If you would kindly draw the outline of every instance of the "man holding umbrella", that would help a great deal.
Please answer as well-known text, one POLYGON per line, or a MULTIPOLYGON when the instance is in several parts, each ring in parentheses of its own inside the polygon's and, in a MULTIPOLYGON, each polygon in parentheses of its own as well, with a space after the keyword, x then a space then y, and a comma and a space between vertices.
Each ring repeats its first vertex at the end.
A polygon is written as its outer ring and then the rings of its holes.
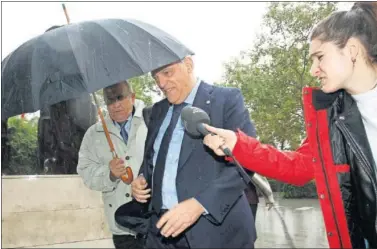
POLYGON ((104 88, 103 92, 104 98, 109 114, 105 119, 107 128, 111 139, 118 154, 118 158, 113 159, 107 142, 102 123, 100 122, 90 127, 87 131, 82 142, 79 154, 79 162, 77 168, 78 173, 83 179, 86 186, 93 190, 102 192, 105 212, 110 229, 113 235, 113 241, 116 248, 142 248, 143 241, 141 237, 133 231, 129 229, 118 227, 114 219, 114 214, 118 207, 132 200, 131 193, 131 187, 120 180, 120 177, 126 174, 126 166, 131 167, 133 172, 138 172, 143 159, 144 151, 144 144, 147 132, 142 113, 144 106, 143 102, 135 99, 135 95, 131 86, 127 81, 123 81, 111 86, 104 88))

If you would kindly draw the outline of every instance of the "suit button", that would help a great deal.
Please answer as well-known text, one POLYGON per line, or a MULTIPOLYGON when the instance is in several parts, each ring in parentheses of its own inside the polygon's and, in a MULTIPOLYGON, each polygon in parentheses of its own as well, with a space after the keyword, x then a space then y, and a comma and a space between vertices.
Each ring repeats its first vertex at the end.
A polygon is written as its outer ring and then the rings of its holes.
POLYGON ((130 194, 128 193, 125 194, 126 197, 130 197, 130 194))
POLYGON ((112 204, 109 204, 109 207, 112 207, 112 204))
POLYGON ((128 160, 131 158, 128 156, 126 156, 125 159, 128 160))

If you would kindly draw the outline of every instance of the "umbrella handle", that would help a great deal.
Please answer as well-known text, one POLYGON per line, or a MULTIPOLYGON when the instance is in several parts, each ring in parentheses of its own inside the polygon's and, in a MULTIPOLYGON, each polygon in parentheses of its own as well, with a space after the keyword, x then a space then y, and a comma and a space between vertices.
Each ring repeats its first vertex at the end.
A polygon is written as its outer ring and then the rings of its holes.
POLYGON ((128 165, 126 168, 126 174, 121 176, 121 180, 125 183, 129 185, 130 184, 132 183, 133 179, 133 174, 132 170, 128 165))
MULTIPOLYGON (((110 137, 109 132, 107 128, 107 126, 105 122, 101 108, 98 106, 97 105, 99 115, 102 123, 105 134, 110 148, 110 150, 113 155, 113 159, 119 158, 116 152, 115 151, 114 146, 110 137)), ((132 170, 128 165, 126 168, 126 174, 121 176, 121 180, 125 183, 129 185, 133 180, 133 174, 132 170)), ((94 96, 95 96, 94 92, 93 95, 94 96)), ((95 98, 96 100, 96 97, 95 98)))
MULTIPOLYGON (((106 123, 104 119, 103 114, 96 96, 95 93, 92 93, 96 106, 97 106, 98 114, 100 117, 105 134, 106 138, 110 148, 110 150, 113 155, 113 159, 118 158, 119 158, 116 152, 115 151, 113 143, 110 137, 110 136, 106 123)), ((133 180, 133 174, 132 170, 128 165, 126 168, 126 174, 122 176, 121 175, 121 180, 125 183, 129 185, 133 180)))
MULTIPOLYGON (((105 134, 111 151, 113 155, 113 159, 119 158, 116 152, 115 151, 114 146, 111 139, 108 131, 107 126, 105 122, 101 108, 100 109, 98 105, 97 107, 98 109, 98 113, 101 119, 102 124, 104 129, 105 134)), ((133 180, 133 174, 132 170, 128 165, 126 168, 126 174, 121 176, 121 180, 125 183, 129 185, 133 180)), ((95 94, 92 95, 95 96, 95 94)))

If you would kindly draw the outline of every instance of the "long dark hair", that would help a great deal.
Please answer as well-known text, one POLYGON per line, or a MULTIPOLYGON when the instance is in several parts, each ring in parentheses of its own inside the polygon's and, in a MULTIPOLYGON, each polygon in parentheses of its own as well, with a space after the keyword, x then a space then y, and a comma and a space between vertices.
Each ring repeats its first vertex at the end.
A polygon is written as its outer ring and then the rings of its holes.
POLYGON ((377 63, 377 2, 356 2, 349 11, 339 11, 335 12, 320 22, 314 27, 310 36, 310 40, 318 39, 323 42, 333 42, 340 48, 344 48, 348 40, 352 37, 359 39, 363 45, 367 53, 369 60, 372 64, 377 63))

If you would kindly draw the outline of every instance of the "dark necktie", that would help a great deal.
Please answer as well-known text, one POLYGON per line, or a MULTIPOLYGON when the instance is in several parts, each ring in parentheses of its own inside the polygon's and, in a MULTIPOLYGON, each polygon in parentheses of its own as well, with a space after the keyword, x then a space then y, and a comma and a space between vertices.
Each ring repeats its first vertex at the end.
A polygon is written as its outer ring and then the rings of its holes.
POLYGON ((168 152, 169 146, 173 133, 175 127, 178 121, 178 119, 181 113, 182 108, 187 104, 183 103, 178 105, 174 105, 173 112, 169 125, 162 139, 162 140, 157 157, 156 163, 154 168, 153 179, 153 189, 152 206, 157 213, 159 213, 162 206, 162 192, 161 192, 166 160, 168 152))
POLYGON ((128 141, 128 134, 125 128, 125 127, 127 123, 127 120, 122 126, 121 124, 121 129, 120 133, 125 143, 126 145, 128 141))

